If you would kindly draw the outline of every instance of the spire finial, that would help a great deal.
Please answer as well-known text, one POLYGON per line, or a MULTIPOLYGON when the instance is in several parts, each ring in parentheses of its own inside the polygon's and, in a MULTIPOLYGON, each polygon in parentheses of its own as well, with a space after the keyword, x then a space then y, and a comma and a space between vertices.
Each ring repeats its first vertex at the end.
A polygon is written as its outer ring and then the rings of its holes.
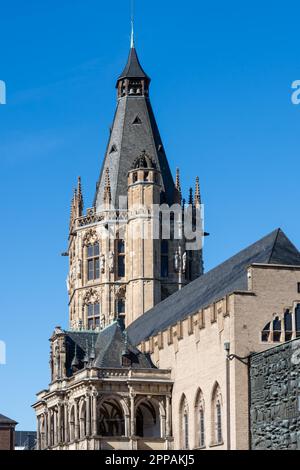
POLYGON ((131 48, 132 50, 135 46, 134 41, 134 0, 131 0, 131 48))

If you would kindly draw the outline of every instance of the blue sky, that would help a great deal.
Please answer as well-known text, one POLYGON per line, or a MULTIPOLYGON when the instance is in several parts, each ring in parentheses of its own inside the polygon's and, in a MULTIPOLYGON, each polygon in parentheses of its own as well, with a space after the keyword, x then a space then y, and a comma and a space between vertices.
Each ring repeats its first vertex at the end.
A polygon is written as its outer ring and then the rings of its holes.
MULTIPOLYGON (((67 328, 68 313, 66 288, 67 260, 59 256, 67 247, 70 198, 78 175, 82 176, 86 207, 91 205, 115 107, 115 80, 126 62, 129 46, 130 1, 68 0, 1 1, 0 38, 1 47, 0 78, 7 83, 7 106, 0 106, 0 202, 2 217, 0 236, 1 263, 0 276, 0 339, 7 343, 7 366, 0 366, 0 412, 20 422, 19 429, 35 429, 35 418, 30 406, 35 400, 35 393, 49 384, 49 338, 56 324, 67 328)), ((152 79, 151 98, 172 170, 180 167, 185 193, 199 174, 205 208, 206 228, 211 234, 205 245, 205 268, 209 269, 280 225, 295 244, 300 247, 298 196, 300 164, 299 153, 300 107, 291 104, 291 83, 300 77, 299 44, 299 2, 221 1, 210 2, 169 0, 148 2, 136 0, 136 43, 141 62, 152 79)))

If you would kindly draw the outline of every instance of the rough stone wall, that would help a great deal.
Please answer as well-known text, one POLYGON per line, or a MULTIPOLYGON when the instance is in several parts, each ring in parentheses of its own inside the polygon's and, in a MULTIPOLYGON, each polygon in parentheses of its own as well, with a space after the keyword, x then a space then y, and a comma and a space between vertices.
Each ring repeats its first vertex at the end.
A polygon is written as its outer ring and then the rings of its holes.
POLYGON ((282 449, 293 450, 300 449, 300 338, 255 355, 250 359, 250 378, 251 406, 250 410, 251 422, 251 446, 253 450, 271 450, 282 449))

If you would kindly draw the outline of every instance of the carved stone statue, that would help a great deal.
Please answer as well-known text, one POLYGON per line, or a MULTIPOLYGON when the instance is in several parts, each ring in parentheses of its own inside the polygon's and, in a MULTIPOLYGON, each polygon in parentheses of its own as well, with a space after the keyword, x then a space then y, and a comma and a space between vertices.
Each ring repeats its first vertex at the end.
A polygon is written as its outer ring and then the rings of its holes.
POLYGON ((81 278, 82 270, 82 261, 79 259, 78 259, 76 264, 77 272, 77 278, 79 279, 81 278))
POLYGON ((101 254, 100 259, 100 269, 101 273, 105 273, 105 255, 103 254, 101 254))
POLYGON ((187 254, 185 251, 182 257, 182 270, 184 274, 186 272, 187 264, 187 254))
POLYGON ((112 273, 114 272, 114 254, 111 250, 108 255, 108 262, 109 272, 112 273))
POLYGON ((105 328, 105 316, 102 312, 100 320, 100 328, 101 330, 105 328))
POLYGON ((176 272, 179 272, 180 268, 180 256, 177 250, 174 255, 174 268, 176 272))

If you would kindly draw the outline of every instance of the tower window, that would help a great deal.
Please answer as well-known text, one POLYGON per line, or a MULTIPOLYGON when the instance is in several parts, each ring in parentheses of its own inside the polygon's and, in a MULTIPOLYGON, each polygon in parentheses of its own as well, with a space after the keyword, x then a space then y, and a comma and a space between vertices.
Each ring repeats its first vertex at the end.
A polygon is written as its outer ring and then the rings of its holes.
POLYGON ((300 304, 297 304, 296 308, 295 309, 295 315, 296 331, 296 338, 299 338, 300 336, 300 304))
POLYGON ((204 447, 205 445, 205 429, 204 416, 204 412, 203 408, 201 408, 199 414, 200 433, 200 447, 204 447))
POLYGON ((216 405, 216 417, 217 435, 217 443, 220 444, 222 443, 222 420, 221 409, 221 405, 219 401, 218 401, 216 405))
POLYGON ((93 330, 100 327, 100 304, 98 303, 94 303, 96 304, 89 304, 88 307, 88 328, 89 330, 93 330))
POLYGON ((100 262, 99 258, 100 250, 99 245, 98 243, 93 245, 89 245, 87 248, 87 255, 88 275, 88 279, 89 281, 99 279, 100 275, 100 262))
POLYGON ((123 298, 121 298, 117 300, 117 312, 118 316, 124 316, 125 314, 125 299, 123 298))
POLYGON ((125 277, 125 243, 123 239, 119 239, 118 241, 117 239, 117 257, 118 273, 118 277, 121 278, 125 277))
POLYGON ((110 152, 110 154, 111 154, 117 151, 117 149, 116 145, 112 145, 110 152))
POLYGON ((267 342, 269 341, 270 333, 270 323, 268 323, 264 328, 262 331, 261 336, 262 343, 263 342, 267 342))
POLYGON ((138 125, 143 123, 142 122, 140 118, 138 117, 140 116, 136 116, 136 117, 133 122, 134 125, 138 125))
POLYGON ((292 315, 290 311, 288 310, 286 310, 284 314, 284 327, 285 337, 285 341, 290 341, 292 338, 292 332, 293 328, 292 327, 292 315))
POLYGON ((168 242, 167 240, 163 240, 161 243, 161 277, 168 277, 169 273, 169 247, 168 242))
POLYGON ((276 342, 280 342, 281 336, 281 322, 279 319, 279 317, 276 317, 273 322, 273 341, 276 342))

